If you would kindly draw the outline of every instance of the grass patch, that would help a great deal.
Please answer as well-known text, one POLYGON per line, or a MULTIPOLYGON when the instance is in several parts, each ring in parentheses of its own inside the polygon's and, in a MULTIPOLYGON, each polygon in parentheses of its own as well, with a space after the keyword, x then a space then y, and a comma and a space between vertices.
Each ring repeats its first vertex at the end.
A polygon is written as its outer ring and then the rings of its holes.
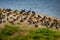
POLYGON ((60 32, 59 34, 56 30, 52 30, 45 28, 41 28, 39 29, 35 29, 37 30, 30 31, 30 35, 29 36, 34 39, 38 40, 42 40, 40 39, 45 40, 45 39, 48 40, 57 40, 57 38, 60 38, 60 32))
POLYGON ((0 34, 0 40, 60 40, 60 32, 56 30, 53 30, 45 28, 41 28, 33 30, 32 29, 30 30, 21 29, 17 26, 5 25, 5 29, 4 27, 0 34), (9 37, 11 36, 15 33, 18 32, 18 34, 13 37, 9 37), (25 34, 24 36, 24 32, 30 33, 26 35, 25 34), (23 34, 21 34, 22 31, 23 34))
POLYGON ((10 25, 5 25, 5 28, 3 29, 1 33, 5 35, 9 35, 7 36, 12 35, 16 32, 18 32, 19 28, 18 27, 8 26, 10 25))
POLYGON ((0 39, 3 40, 4 39, 5 40, 9 38, 10 35, 11 37, 14 33, 19 31, 19 27, 12 26, 8 25, 5 25, 5 26, 1 32, 0 35, 0 39))

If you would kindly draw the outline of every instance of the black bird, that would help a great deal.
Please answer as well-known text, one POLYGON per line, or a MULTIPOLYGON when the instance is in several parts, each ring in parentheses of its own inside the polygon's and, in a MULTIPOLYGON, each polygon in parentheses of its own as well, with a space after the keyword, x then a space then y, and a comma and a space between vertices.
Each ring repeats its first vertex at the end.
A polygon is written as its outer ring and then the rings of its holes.
POLYGON ((18 12, 18 10, 15 10, 14 13, 18 12))
POLYGON ((7 12, 12 11, 11 9, 6 9, 7 12))
POLYGON ((20 22, 23 22, 25 20, 21 19, 20 22))
POLYGON ((10 21, 8 22, 14 25, 13 21, 10 21))
POLYGON ((34 22, 31 20, 32 19, 28 20, 29 24, 32 24, 34 22))
POLYGON ((0 13, 0 23, 2 23, 2 13, 0 13))
POLYGON ((40 14, 39 16, 38 14, 38 18, 41 18, 40 14))
POLYGON ((54 25, 54 23, 51 23, 50 27, 51 29, 54 25))
POLYGON ((35 23, 35 27, 38 27, 37 23, 36 25, 35 23))
POLYGON ((26 12, 24 8, 24 11, 23 8, 20 12, 20 14, 23 14, 23 12, 26 12))

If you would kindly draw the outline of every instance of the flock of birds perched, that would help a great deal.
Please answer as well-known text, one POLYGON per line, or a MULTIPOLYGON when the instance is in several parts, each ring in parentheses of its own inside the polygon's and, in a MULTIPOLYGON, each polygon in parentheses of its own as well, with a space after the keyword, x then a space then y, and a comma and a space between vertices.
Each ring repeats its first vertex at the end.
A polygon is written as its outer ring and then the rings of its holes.
POLYGON ((22 11, 14 10, 14 11, 10 9, 0 9, 0 24, 5 23, 11 23, 12 25, 16 24, 21 25, 21 23, 25 22, 29 24, 29 25, 33 25, 32 24, 36 27, 40 27, 38 26, 41 25, 48 27, 46 28, 50 28, 55 27, 57 30, 60 26, 60 20, 56 19, 57 18, 52 18, 48 16, 37 14, 36 15, 35 11, 30 11, 32 10, 27 11, 24 9, 20 10, 22 11))

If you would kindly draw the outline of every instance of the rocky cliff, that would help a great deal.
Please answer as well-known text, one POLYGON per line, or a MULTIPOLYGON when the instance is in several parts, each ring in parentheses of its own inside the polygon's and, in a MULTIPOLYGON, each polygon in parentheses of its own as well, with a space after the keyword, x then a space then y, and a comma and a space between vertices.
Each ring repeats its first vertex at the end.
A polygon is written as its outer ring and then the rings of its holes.
POLYGON ((26 26, 22 23, 24 23, 28 25, 32 25, 37 28, 41 27, 52 28, 56 28, 56 29, 60 28, 60 20, 56 18, 49 16, 35 13, 35 11, 30 11, 32 10, 27 11, 26 12, 24 8, 24 10, 22 9, 21 11, 8 9, 1 9, 0 7, 0 27, 2 23, 2 26, 7 23, 7 24, 18 25, 22 25, 26 26))

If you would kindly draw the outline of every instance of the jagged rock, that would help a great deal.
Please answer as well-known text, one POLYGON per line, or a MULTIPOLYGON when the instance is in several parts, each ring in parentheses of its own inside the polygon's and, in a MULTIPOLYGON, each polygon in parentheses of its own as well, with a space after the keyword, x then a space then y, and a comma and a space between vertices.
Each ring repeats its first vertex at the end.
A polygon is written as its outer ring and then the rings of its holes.
POLYGON ((36 14, 35 11, 31 11, 31 10, 30 11, 26 11, 25 9, 24 10, 23 9, 21 11, 15 10, 14 12, 13 10, 10 9, 0 9, 0 24, 2 24, 2 22, 4 23, 8 23, 8 22, 14 25, 14 26, 15 22, 18 22, 15 24, 22 25, 20 23, 26 22, 26 23, 29 23, 29 25, 34 25, 35 27, 38 27, 38 25, 42 24, 43 26, 46 26, 46 28, 52 28, 52 27, 55 27, 57 29, 60 28, 60 20, 57 19, 53 17, 47 16, 46 15, 36 14), (4 21, 2 21, 3 19, 4 21), (39 24, 37 25, 37 24, 39 24), (4 19, 5 19, 5 20, 4 19))

